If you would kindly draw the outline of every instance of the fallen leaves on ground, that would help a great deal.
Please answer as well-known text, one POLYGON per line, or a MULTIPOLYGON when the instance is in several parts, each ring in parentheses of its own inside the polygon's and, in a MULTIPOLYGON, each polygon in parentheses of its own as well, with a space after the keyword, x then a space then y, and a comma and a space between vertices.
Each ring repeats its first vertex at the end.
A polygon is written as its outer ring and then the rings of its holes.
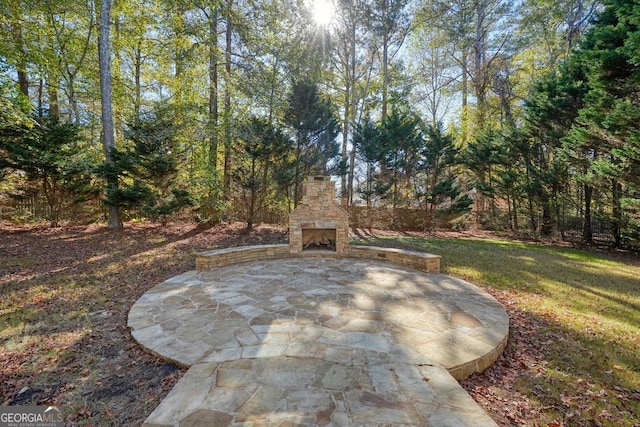
MULTIPOLYGON (((241 224, 212 225, 208 224, 172 224, 166 227, 145 223, 130 223, 121 231, 111 231, 100 225, 48 228, 37 226, 2 226, 0 234, 0 405, 56 405, 64 409, 70 423, 81 425, 140 425, 183 375, 186 370, 146 352, 132 339, 126 324, 129 309, 142 294, 158 283, 194 268, 196 252, 215 248, 287 242, 286 228, 274 226, 261 226, 248 233, 241 224)), ((547 406, 541 403, 547 392, 541 384, 526 393, 518 391, 517 383, 524 378, 531 384, 540 377, 540 384, 554 380, 547 377, 545 355, 552 343, 567 338, 549 326, 554 320, 532 315, 520 309, 520 296, 514 292, 487 289, 505 306, 511 321, 509 343, 502 357, 484 372, 461 382, 474 399, 502 426, 525 426, 546 425, 537 421, 545 411, 561 412, 564 419, 545 423, 551 426, 580 425, 592 399, 640 400, 638 390, 615 389, 615 396, 598 388, 586 378, 580 378, 580 394, 562 396, 547 406)), ((616 415, 603 409, 597 416, 615 425, 616 415)))
POLYGON ((71 423, 93 425, 140 425, 182 376, 185 369, 143 351, 131 337, 126 322, 129 309, 146 290, 167 279, 194 268, 196 252, 213 248, 286 242, 285 227, 261 226, 248 233, 241 225, 175 224, 165 227, 147 223, 127 224, 123 231, 111 231, 102 226, 46 228, 37 226, 14 227, 4 225, 0 231, 0 316, 2 323, 0 335, 0 405, 56 405, 62 407, 71 423))
POLYGON ((520 310, 513 295, 507 292, 490 292, 503 304, 510 318, 510 326, 509 343, 503 355, 491 366, 481 374, 477 374, 460 382, 463 387, 494 419, 500 426, 514 426, 527 425, 538 416, 542 408, 538 405, 531 402, 529 397, 517 392, 514 388, 514 384, 519 377, 531 375, 531 369, 541 365, 545 359, 540 343, 542 326, 539 319, 520 310))

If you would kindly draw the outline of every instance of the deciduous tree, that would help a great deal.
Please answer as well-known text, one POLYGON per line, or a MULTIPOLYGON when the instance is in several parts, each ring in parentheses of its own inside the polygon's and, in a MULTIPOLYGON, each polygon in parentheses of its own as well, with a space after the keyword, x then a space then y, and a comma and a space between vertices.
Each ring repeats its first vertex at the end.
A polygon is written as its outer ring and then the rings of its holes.
MULTIPOLYGON (((99 27, 99 49, 98 47, 99 59, 102 127, 102 142, 105 158, 105 163, 110 164, 114 162, 111 156, 112 151, 116 146, 114 127, 111 76, 111 60, 110 37, 111 14, 112 0, 101 0, 100 6, 99 27)), ((108 227, 112 229, 119 229, 123 227, 119 206, 108 202, 108 227)), ((118 187, 118 181, 111 176, 107 180, 107 191, 117 191, 118 187)))

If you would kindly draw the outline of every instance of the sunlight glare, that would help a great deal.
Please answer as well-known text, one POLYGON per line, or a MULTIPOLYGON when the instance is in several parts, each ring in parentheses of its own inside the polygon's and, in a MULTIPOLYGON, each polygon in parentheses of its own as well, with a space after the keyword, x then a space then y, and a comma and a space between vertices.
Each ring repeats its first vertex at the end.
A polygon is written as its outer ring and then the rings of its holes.
POLYGON ((321 27, 326 27, 331 25, 334 20, 335 14, 335 7, 332 0, 312 0, 312 10, 313 18, 316 24, 321 27))

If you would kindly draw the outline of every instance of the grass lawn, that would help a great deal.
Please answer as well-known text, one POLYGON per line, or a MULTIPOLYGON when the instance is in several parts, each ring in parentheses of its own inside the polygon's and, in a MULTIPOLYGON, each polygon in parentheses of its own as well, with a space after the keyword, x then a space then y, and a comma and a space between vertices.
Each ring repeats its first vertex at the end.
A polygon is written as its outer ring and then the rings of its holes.
MULTIPOLYGON (((194 254, 201 250, 251 244, 286 242, 285 228, 263 227, 246 234, 240 225, 209 227, 175 223, 167 227, 144 224, 127 224, 124 231, 111 232, 100 226, 47 228, 6 226, 0 229, 0 405, 59 405, 72 423, 79 425, 140 425, 186 371, 141 350, 126 328, 127 313, 135 301, 150 287, 194 267, 194 254)), ((610 255, 543 245, 489 239, 443 238, 416 235, 390 236, 381 234, 360 239, 356 243, 417 249, 441 255, 443 272, 480 284, 504 304, 511 318, 510 343, 503 357, 487 371, 464 381, 463 385, 500 425, 597 425, 640 426, 640 262, 635 254, 617 260, 610 255)))
POLYGON ((487 289, 506 305, 512 320, 512 331, 507 366, 498 367, 498 372, 490 372, 463 384, 498 419, 506 418, 517 424, 524 422, 529 425, 611 425, 640 426, 640 257, 629 254, 619 261, 616 256, 562 247, 493 239, 457 238, 439 238, 404 235, 400 236, 370 236, 357 240, 358 244, 399 247, 442 255, 441 272, 473 282, 487 289), (518 408, 518 398, 527 403, 518 408), (501 378, 500 371, 509 378, 506 382, 501 378))

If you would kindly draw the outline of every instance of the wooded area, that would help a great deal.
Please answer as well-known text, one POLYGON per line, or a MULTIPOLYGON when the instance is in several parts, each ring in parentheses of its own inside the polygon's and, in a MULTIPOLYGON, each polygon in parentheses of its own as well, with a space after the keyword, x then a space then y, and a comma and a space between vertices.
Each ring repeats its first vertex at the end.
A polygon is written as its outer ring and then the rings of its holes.
POLYGON ((516 3, 500 0, 129 0, 38 1, 4 0, 0 6, 0 203, 9 206, 12 198, 38 198, 46 201, 49 220, 56 225, 64 212, 103 201, 110 228, 122 227, 122 214, 132 210, 162 223, 184 207, 208 213, 204 219, 242 218, 250 229, 265 211, 290 212, 301 199, 301 181, 311 173, 337 176, 343 205, 419 209, 424 213, 423 228, 430 229, 435 214, 475 211, 483 226, 552 235, 579 223, 583 242, 593 241, 593 222, 606 223, 614 246, 640 245, 640 35, 640 10, 633 0, 524 0, 516 3))

